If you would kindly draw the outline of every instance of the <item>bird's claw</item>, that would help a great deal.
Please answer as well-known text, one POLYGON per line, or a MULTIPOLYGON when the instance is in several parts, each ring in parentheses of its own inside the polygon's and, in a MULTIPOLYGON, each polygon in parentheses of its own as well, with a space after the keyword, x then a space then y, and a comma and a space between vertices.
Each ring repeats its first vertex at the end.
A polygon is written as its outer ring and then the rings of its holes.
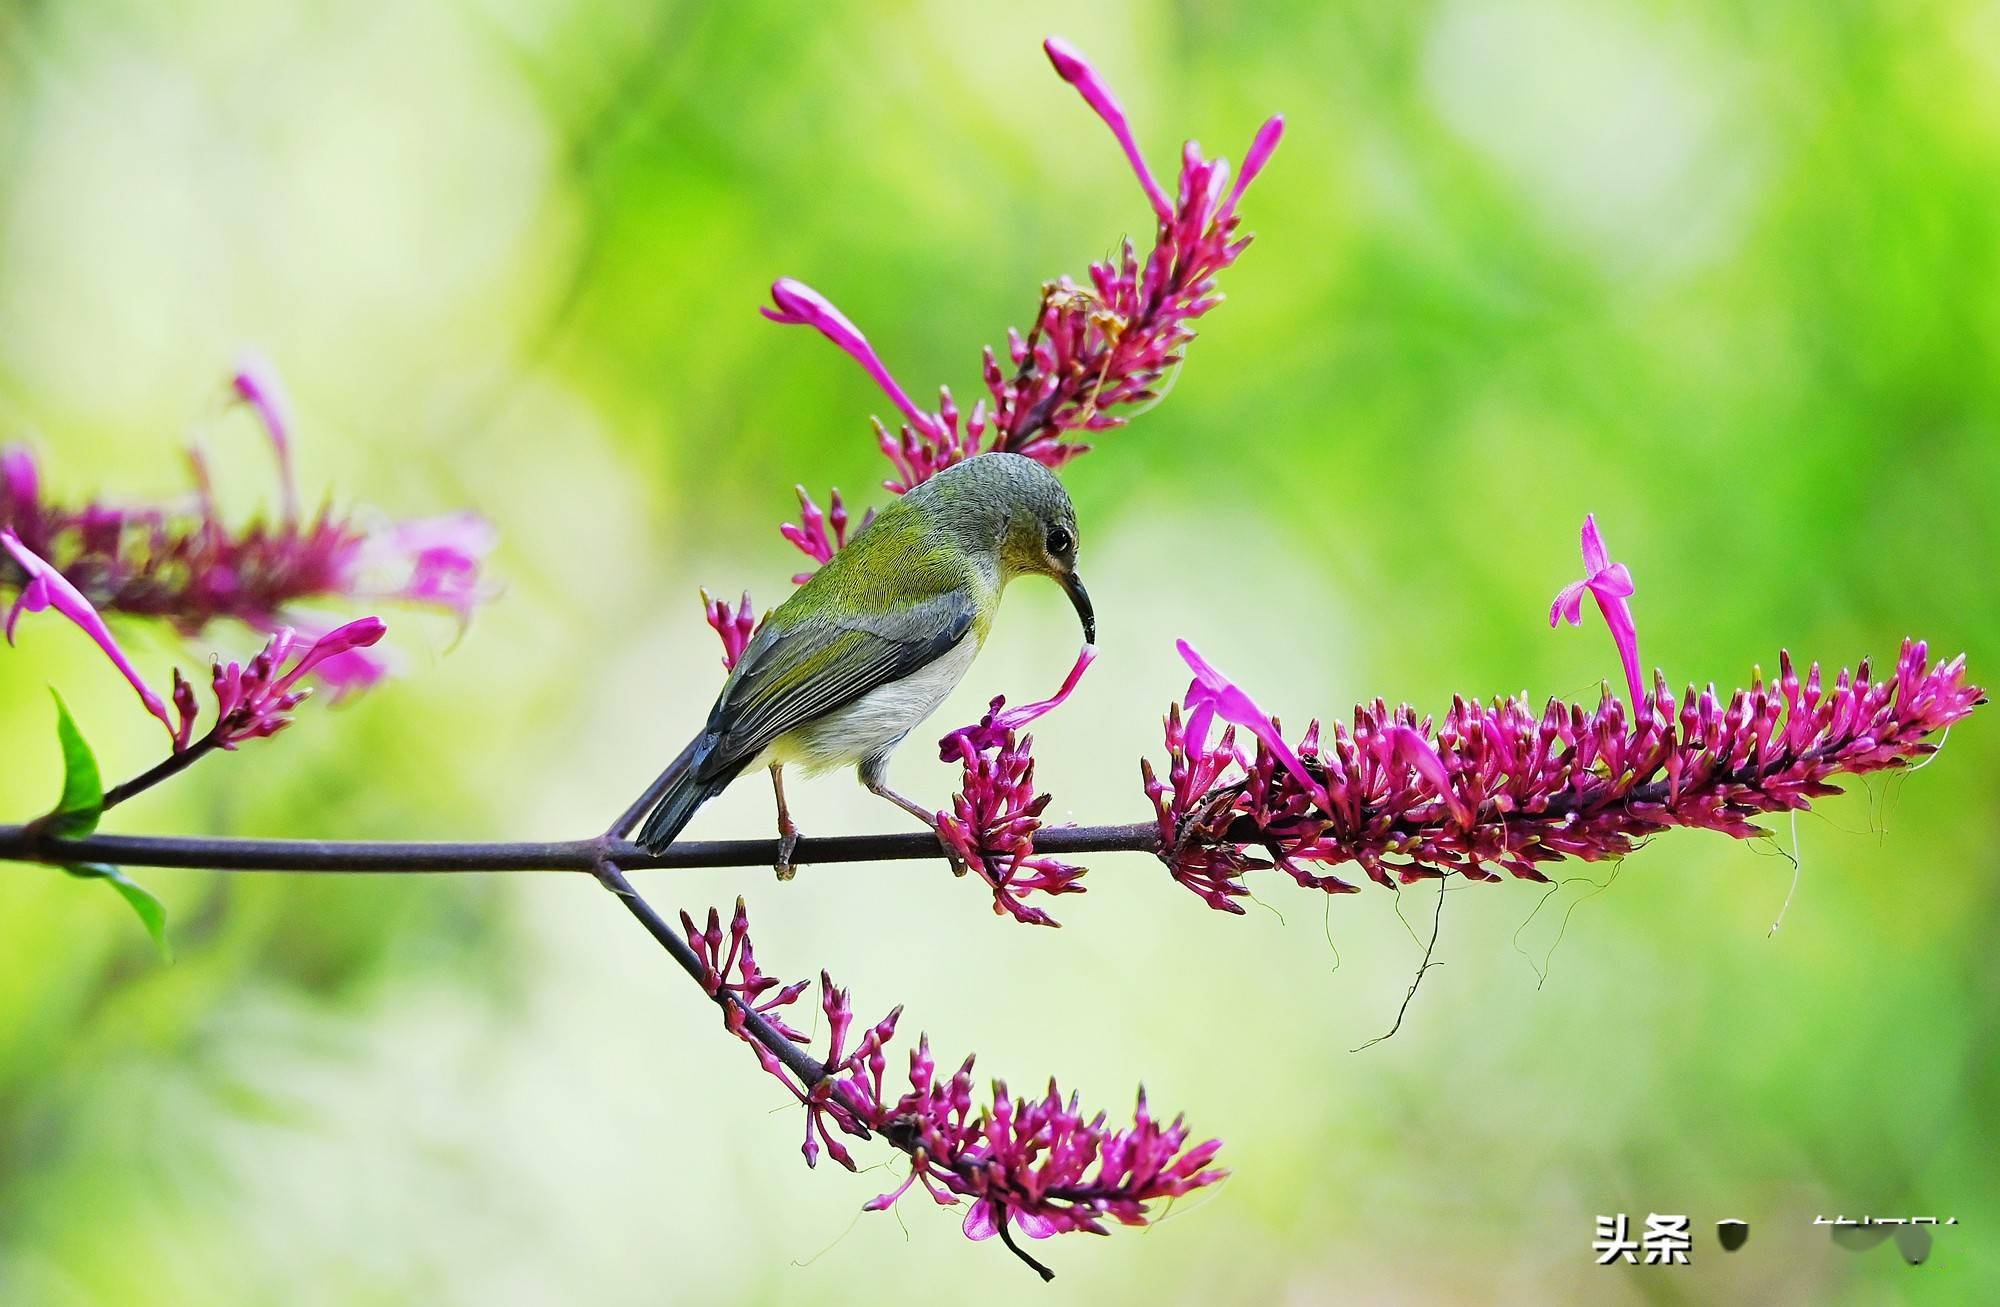
POLYGON ((781 827, 781 837, 777 862, 773 865, 777 880, 781 882, 791 881, 795 876, 798 868, 793 864, 793 856, 801 834, 797 826, 787 821, 781 827))

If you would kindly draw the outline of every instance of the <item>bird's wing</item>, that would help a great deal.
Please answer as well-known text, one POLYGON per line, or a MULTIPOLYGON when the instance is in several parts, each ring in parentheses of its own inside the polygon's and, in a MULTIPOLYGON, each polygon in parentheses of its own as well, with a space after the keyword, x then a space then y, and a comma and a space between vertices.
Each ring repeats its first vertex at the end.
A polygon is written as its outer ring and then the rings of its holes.
POLYGON ((965 638, 973 624, 976 606, 971 590, 955 587, 877 617, 791 631, 764 642, 754 639, 712 714, 708 728, 717 741, 698 769, 704 777, 731 775, 785 733, 855 701, 871 691, 917 672, 965 638))

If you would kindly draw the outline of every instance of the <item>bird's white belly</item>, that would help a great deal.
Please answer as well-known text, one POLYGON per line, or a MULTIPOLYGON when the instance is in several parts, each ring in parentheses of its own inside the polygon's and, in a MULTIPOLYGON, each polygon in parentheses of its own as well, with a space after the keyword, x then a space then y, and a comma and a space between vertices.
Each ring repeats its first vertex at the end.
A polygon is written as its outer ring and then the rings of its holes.
POLYGON ((980 647, 977 637, 970 634, 951 649, 910 676, 874 689, 855 701, 780 738, 767 755, 770 760, 801 766, 808 774, 859 763, 893 745, 936 710, 964 676, 980 647))

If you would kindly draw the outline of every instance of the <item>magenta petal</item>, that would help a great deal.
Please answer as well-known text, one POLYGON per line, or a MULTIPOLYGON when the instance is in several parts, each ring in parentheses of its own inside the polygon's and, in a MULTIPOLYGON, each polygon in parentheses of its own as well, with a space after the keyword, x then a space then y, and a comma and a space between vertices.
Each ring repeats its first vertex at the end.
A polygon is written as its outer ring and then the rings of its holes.
POLYGON ((1066 701, 1078 684, 1083 674, 1095 659, 1097 652, 1094 646, 1085 645, 1068 675, 1054 696, 1044 700, 1000 712, 994 719, 994 727, 1003 730, 1016 731, 1040 718, 1066 701))
POLYGON ((19 610, 40 611, 51 607, 85 632, 130 683, 148 712, 164 724, 172 738, 177 730, 162 700, 152 691, 122 651, 95 608, 58 570, 23 545, 11 529, 0 528, 0 546, 7 549, 30 577, 8 618, 5 630, 11 641, 14 622, 19 610))
POLYGON ((1205 697, 1197 697, 1198 682, 1191 684, 1183 699, 1190 707, 1184 726, 1183 737, 1190 752, 1194 754, 1205 753, 1214 712, 1212 701, 1205 697))
POLYGON ((1553 628, 1566 618, 1572 625, 1581 625, 1581 604, 1583 595, 1589 583, 1585 581, 1577 581, 1563 588, 1558 594, 1550 610, 1550 624, 1553 628))
POLYGON ((1586 574, 1592 576, 1605 569, 1609 564, 1608 554, 1593 514, 1587 514, 1581 530, 1581 550, 1585 565, 1586 574))
POLYGON ((1243 160, 1234 185, 1218 214, 1219 219, 1230 215, 1250 184, 1261 171, 1279 144, 1285 128, 1285 121, 1282 115, 1274 115, 1261 126, 1243 160))
POLYGON ((987 1199, 981 1199, 973 1203, 963 1222, 963 1233, 969 1240, 982 1241, 993 1237, 999 1232, 994 1217, 993 1205, 987 1199))
POLYGON ((1620 598, 1632 595, 1635 588, 1628 568, 1622 563, 1613 563, 1594 575, 1589 583, 1594 593, 1605 597, 1620 598))
POLYGON ((9 646, 14 643, 15 627, 21 612, 41 612, 49 606, 48 587, 40 577, 34 576, 25 584, 8 610, 4 623, 4 637, 9 646))
POLYGON ((1101 76, 1079 51, 1061 38, 1052 36, 1044 41, 1045 52, 1059 76, 1076 88, 1089 105, 1113 132, 1146 193, 1150 203, 1161 222, 1172 222, 1173 206, 1145 163, 1121 105, 1101 76))
POLYGON ((824 296, 804 283, 791 278, 781 278, 772 284, 771 296, 778 309, 764 308, 760 310, 770 320, 781 323, 810 326, 857 360, 914 427, 935 438, 943 434, 936 417, 918 407, 898 383, 862 332, 824 296))
POLYGON ((1012 1214, 1014 1222, 1027 1236, 1038 1240, 1047 1238, 1059 1232, 1060 1226, 1052 1217, 1042 1214, 1019 1211, 1012 1214))

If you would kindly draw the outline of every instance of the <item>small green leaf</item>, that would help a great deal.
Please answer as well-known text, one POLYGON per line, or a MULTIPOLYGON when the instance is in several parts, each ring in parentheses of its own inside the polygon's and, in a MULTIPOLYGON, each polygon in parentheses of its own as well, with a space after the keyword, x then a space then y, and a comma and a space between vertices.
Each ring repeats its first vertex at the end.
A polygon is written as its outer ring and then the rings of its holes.
POLYGON ((57 733, 64 766, 64 778, 61 796, 46 825, 48 833, 59 838, 71 838, 87 835, 95 829, 102 812, 104 796, 99 768, 93 755, 59 693, 51 687, 57 710, 57 733))
POLYGON ((171 963, 172 953, 166 930, 166 916, 163 905, 148 891, 128 878, 119 867, 100 863, 68 864, 62 869, 77 878, 105 880, 130 906, 142 923, 161 954, 162 960, 171 963))

